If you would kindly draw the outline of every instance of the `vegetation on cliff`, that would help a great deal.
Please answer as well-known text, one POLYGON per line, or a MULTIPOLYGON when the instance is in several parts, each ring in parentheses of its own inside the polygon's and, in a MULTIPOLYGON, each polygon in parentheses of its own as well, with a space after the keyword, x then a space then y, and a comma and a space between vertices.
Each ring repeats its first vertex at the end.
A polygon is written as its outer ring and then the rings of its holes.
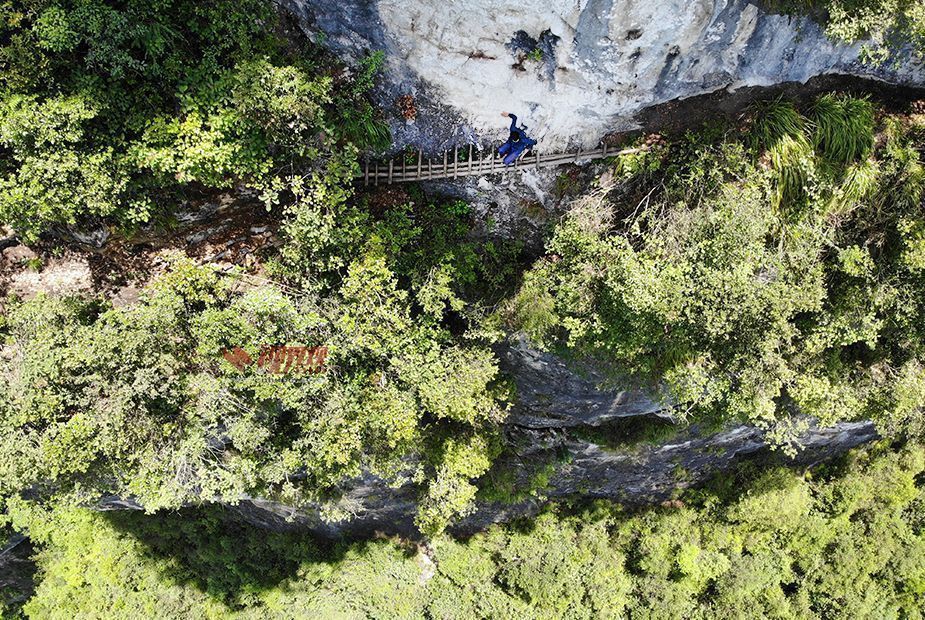
POLYGON ((885 444, 806 473, 748 465, 707 487, 655 508, 630 513, 603 501, 583 508, 553 507, 536 518, 490 529, 463 542, 440 536, 425 547, 397 539, 335 544, 291 534, 272 533, 247 526, 215 508, 145 516, 140 514, 103 514, 63 507, 49 513, 26 510, 13 513, 40 543, 38 588, 23 610, 29 617, 242 618, 659 618, 921 618, 925 584, 925 453, 919 446, 894 449, 885 444))
POLYGON ((258 494, 300 505, 320 505, 329 519, 348 518, 356 508, 340 500, 347 481, 368 472, 421 488, 419 526, 434 535, 473 504, 478 482, 502 447, 500 431, 509 394, 489 344, 507 329, 522 329, 538 345, 593 359, 652 384, 662 385, 680 417, 746 420, 764 427, 775 445, 795 451, 808 413, 826 424, 869 416, 890 437, 920 437, 925 386, 922 324, 925 293, 920 149, 925 125, 917 115, 885 115, 865 100, 827 94, 803 111, 778 100, 757 109, 748 132, 710 129, 615 160, 607 188, 581 197, 551 236, 547 254, 527 271, 517 294, 497 305, 518 275, 517 247, 470 239, 467 205, 427 200, 415 192, 383 205, 356 198, 345 185, 291 183, 283 226, 286 243, 268 265, 275 282, 197 265, 182 257, 146 289, 139 304, 115 309, 99 299, 8 300, 1 327, 7 345, 0 366, 0 497, 14 501, 22 488, 37 502, 90 502, 107 493, 135 497, 149 510, 258 494), (222 358, 222 350, 240 346, 255 359, 263 347, 280 344, 329 346, 327 370, 319 375, 273 375, 255 367, 241 371, 222 358))
POLYGON ((881 64, 891 59, 894 50, 909 46, 918 55, 925 53, 925 6, 919 0, 784 0, 780 3, 793 10, 802 10, 809 7, 823 10, 827 16, 826 33, 835 40, 847 43, 861 42, 862 59, 873 64, 881 64))
POLYGON ((297 290, 234 272, 222 274, 181 257, 146 289, 138 304, 115 309, 99 299, 42 298, 9 306, 4 327, 10 353, 0 364, 0 496, 12 496, 27 487, 44 499, 86 501, 109 493, 135 498, 150 511, 206 500, 233 502, 243 494, 271 496, 296 505, 322 504, 329 519, 350 517, 353 507, 338 503, 340 484, 367 471, 399 482, 413 480, 427 487, 421 506, 420 526, 429 533, 442 530, 449 518, 468 507, 477 489, 469 481, 485 473, 498 449, 497 428, 504 416, 503 387, 493 355, 477 342, 459 338, 443 321, 445 312, 462 310, 465 284, 493 269, 485 247, 459 237, 467 230, 465 205, 400 205, 378 221, 355 221, 356 244, 326 257, 345 266, 341 284, 318 291, 297 290), (281 344, 328 347, 324 372, 275 374, 255 365, 240 370, 223 358, 222 352, 239 346, 255 361, 263 348, 281 344))
POLYGON ((13 225, 22 237, 32 239, 51 226, 98 219, 127 229, 153 221, 166 222, 184 198, 201 191, 244 186, 258 191, 269 205, 289 202, 292 189, 320 192, 349 183, 355 163, 356 146, 382 146, 390 137, 364 97, 382 57, 374 56, 353 75, 297 36, 284 37, 285 27, 272 3, 265 0, 151 1, 4 0, 0 5, 0 222, 13 225))
MULTIPOLYGON (((169 226, 172 213, 192 196, 246 187, 279 217, 283 239, 260 275, 220 271, 177 254, 134 305, 117 308, 97 297, 6 299, 0 317, 0 510, 43 545, 41 587, 25 610, 35 615, 92 615, 94 609, 149 616, 173 600, 178 614, 304 615, 306 608, 357 615, 594 617, 621 614, 692 617, 762 610, 768 615, 837 617, 864 608, 872 615, 910 614, 923 591, 921 450, 860 456, 847 471, 820 481, 777 470, 752 480, 753 495, 734 497, 728 489, 687 498, 687 505, 629 515, 604 505, 579 516, 548 514, 523 527, 500 528, 464 544, 437 538, 431 579, 391 541, 324 550, 311 541, 230 530, 248 543, 237 549, 219 512, 188 506, 258 495, 321 511, 326 520, 349 518, 358 508, 342 496, 351 479, 370 474, 418 487, 418 527, 432 538, 472 506, 482 479, 503 447, 503 423, 512 394, 491 347, 515 329, 535 343, 663 389, 678 418, 747 421, 765 428, 774 446, 795 451, 809 414, 825 424, 870 417, 890 440, 913 440, 925 434, 925 218, 923 212, 925 117, 887 113, 865 99, 829 94, 802 108, 785 101, 766 102, 742 126, 709 128, 611 160, 600 188, 580 197, 550 235, 546 253, 524 272, 517 244, 474 238, 468 205, 411 191, 385 197, 355 194, 352 184, 358 150, 385 147, 390 138, 365 95, 383 58, 375 53, 351 71, 332 62, 316 46, 285 34, 286 24, 266 2, 0 0, 0 221, 29 241, 61 225, 169 226), (325 372, 277 374, 230 364, 221 353, 237 346, 256 359, 265 346, 327 346, 325 372), (138 501, 158 517, 93 515, 80 508, 112 494, 138 501), (373 573, 393 579, 379 589, 373 573)), ((832 0, 832 34, 851 39, 874 31, 876 13, 838 13, 832 0)), ((916 4, 889 11, 915 32, 916 4)), ((551 463, 534 477, 548 482, 551 463)))
POLYGON ((754 110, 750 132, 723 129, 692 134, 675 143, 617 159, 613 182, 577 201, 547 243, 547 255, 531 268, 518 292, 497 315, 510 326, 524 329, 535 342, 614 363, 621 371, 642 375, 665 386, 667 400, 683 404, 678 414, 740 418, 764 427, 779 446, 790 446, 805 427, 807 413, 827 424, 854 418, 874 418, 883 434, 922 436, 925 395, 925 218, 921 208, 925 174, 919 153, 925 144, 925 117, 880 115, 867 100, 825 94, 802 113, 786 101, 773 101, 754 110))

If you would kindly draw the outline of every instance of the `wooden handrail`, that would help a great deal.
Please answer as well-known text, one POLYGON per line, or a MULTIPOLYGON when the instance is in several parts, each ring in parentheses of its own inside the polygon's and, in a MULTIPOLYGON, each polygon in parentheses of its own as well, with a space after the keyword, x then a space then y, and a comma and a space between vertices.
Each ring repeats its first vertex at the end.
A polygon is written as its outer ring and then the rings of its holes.
POLYGON ((394 159, 388 161, 388 165, 380 167, 380 162, 365 161, 362 169, 355 178, 363 178, 365 185, 373 184, 378 185, 381 179, 388 184, 444 178, 457 178, 467 176, 493 174, 525 169, 551 167, 587 160, 593 160, 640 152, 644 148, 633 148, 610 152, 606 144, 597 149, 590 151, 579 149, 573 152, 543 154, 538 151, 528 158, 521 158, 511 166, 496 166, 497 154, 493 149, 485 156, 475 161, 476 154, 471 143, 468 148, 469 157, 464 167, 459 167, 459 151, 454 148, 454 158, 450 162, 447 151, 443 153, 443 163, 435 170, 432 158, 428 158, 426 171, 422 165, 423 154, 419 149, 417 153, 417 165, 409 171, 403 156, 400 167, 394 166, 394 159))

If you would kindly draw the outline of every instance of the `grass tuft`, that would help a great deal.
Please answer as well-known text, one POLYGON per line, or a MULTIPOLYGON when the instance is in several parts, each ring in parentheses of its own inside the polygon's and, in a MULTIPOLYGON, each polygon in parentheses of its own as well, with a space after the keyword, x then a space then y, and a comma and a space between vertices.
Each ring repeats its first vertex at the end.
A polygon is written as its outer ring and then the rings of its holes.
POLYGON ((815 128, 813 134, 813 144, 817 151, 828 161, 842 164, 866 158, 870 154, 874 140, 874 112, 872 104, 866 99, 832 94, 826 94, 819 98, 813 107, 812 112, 815 128))
POLYGON ((794 136, 784 135, 767 151, 772 167, 776 174, 776 182, 772 197, 772 204, 775 209, 780 209, 782 205, 794 203, 800 200, 804 195, 810 176, 815 170, 815 160, 812 146, 804 135, 800 134, 794 136))
POLYGON ((752 136, 758 148, 770 149, 776 146, 779 141, 786 137, 795 138, 806 135, 806 119, 797 110, 792 102, 780 98, 773 100, 759 103, 752 109, 755 118, 752 130, 752 136))

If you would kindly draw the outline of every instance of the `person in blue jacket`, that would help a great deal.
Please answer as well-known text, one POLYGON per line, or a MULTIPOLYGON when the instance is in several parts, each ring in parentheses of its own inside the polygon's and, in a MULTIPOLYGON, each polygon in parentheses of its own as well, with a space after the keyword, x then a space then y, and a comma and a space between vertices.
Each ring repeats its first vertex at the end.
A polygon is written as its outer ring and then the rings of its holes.
POLYGON ((517 127, 517 119, 516 115, 502 112, 502 116, 511 118, 510 135, 507 141, 500 147, 498 152, 503 158, 504 165, 508 166, 513 165, 524 152, 537 144, 535 140, 528 138, 524 130, 517 127))

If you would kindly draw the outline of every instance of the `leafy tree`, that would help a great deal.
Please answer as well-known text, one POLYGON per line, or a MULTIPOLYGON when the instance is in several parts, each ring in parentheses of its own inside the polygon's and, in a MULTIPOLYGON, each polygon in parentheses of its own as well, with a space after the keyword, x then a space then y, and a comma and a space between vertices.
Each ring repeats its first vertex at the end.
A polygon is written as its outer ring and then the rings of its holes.
MULTIPOLYGON (((411 480, 422 484, 421 527, 433 534, 470 508, 477 488, 471 482, 485 473, 498 450, 496 431, 505 414, 494 353, 475 340, 457 339, 444 325, 444 303, 419 303, 433 286, 433 280, 396 274, 389 268, 402 257, 399 247, 383 253, 383 222, 357 219, 357 247, 330 246, 335 265, 343 265, 344 280, 300 289, 270 283, 258 284, 242 273, 222 274, 176 254, 169 269, 148 286, 138 304, 117 309, 98 299, 46 298, 10 303, 6 328, 12 355, 1 367, 0 436, 7 457, 0 465, 0 497, 14 496, 27 486, 39 490, 37 500, 51 502, 91 502, 109 493, 135 498, 149 511, 217 499, 232 502, 245 495, 261 494, 299 505, 322 506, 329 519, 350 517, 350 505, 338 502, 345 482, 368 471, 399 483, 411 480), (268 346, 327 346, 326 370, 319 374, 274 374, 253 365, 240 371, 222 357, 222 352, 239 346, 255 361, 268 346)), ((459 300, 464 290, 448 270, 438 297, 459 300)), ((428 235, 428 228, 403 231, 409 221, 397 220, 388 234, 409 240, 428 235)), ((314 272, 335 277, 337 270, 314 272)), ((451 219, 439 225, 457 227, 451 219)))
POLYGON ((330 544, 295 533, 275 533, 247 525, 217 507, 158 514, 101 513, 61 506, 47 513, 17 502, 11 514, 41 547, 36 558, 41 570, 35 593, 23 608, 29 617, 88 616, 289 618, 293 617, 508 618, 790 618, 921 617, 925 580, 925 491, 922 487, 925 453, 917 444, 896 449, 884 442, 808 472, 748 464, 664 506, 627 511, 604 501, 581 507, 552 506, 534 518, 492 527, 463 541, 439 536, 426 547, 395 538, 330 544))
POLYGON ((381 147, 391 138, 364 98, 379 62, 368 62, 355 82, 346 81, 315 47, 290 43, 273 34, 281 19, 272 3, 263 0, 198 2, 133 0, 125 2, 54 0, 29 1, 7 0, 0 20, 0 221, 12 225, 28 241, 55 224, 81 224, 95 218, 127 228, 163 218, 192 191, 247 186, 259 190, 269 205, 287 201, 306 186, 331 187, 352 176, 356 145, 381 147), (339 122, 361 108, 375 137, 339 122))
POLYGON ((925 7, 913 0, 825 0, 822 4, 828 14, 827 34, 835 39, 850 43, 867 39, 862 48, 862 59, 875 64, 881 64, 891 57, 891 50, 903 43, 910 43, 920 55, 925 49, 925 7))
POLYGON ((751 138, 690 136, 663 154, 662 177, 648 168, 639 173, 617 161, 618 172, 628 170, 613 189, 579 199, 548 243, 547 254, 526 276, 521 290, 497 315, 542 345, 563 345, 572 354, 589 355, 666 387, 667 398, 697 413, 743 418, 765 427, 774 442, 789 447, 806 422, 792 416, 794 408, 827 424, 862 416, 874 417, 886 433, 921 433, 922 305, 923 279, 906 261, 916 243, 906 231, 919 225, 922 180, 919 155, 912 152, 922 129, 892 119, 883 125, 884 145, 873 152, 875 127, 870 102, 826 94, 810 109, 811 121, 786 102, 773 102, 757 110, 751 138), (632 203, 641 193, 645 198, 633 212, 632 203))

